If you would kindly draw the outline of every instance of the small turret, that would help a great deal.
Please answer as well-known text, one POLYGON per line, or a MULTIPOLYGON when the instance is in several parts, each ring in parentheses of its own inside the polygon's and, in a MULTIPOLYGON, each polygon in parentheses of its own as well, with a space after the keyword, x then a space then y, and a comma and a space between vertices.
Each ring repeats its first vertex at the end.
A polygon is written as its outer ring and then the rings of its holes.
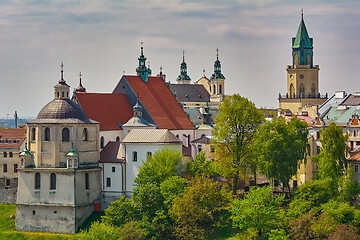
POLYGON ((34 159, 32 154, 26 147, 20 154, 20 168, 25 168, 33 166, 35 166, 34 161, 34 159))
POLYGON ((73 144, 70 150, 66 155, 67 161, 67 167, 68 169, 71 168, 75 169, 78 168, 78 154, 74 149, 73 144))
POLYGON ((80 71, 79 78, 79 86, 74 90, 77 92, 86 92, 86 88, 83 87, 82 82, 82 78, 81 80, 82 75, 80 71))
POLYGON ((183 60, 180 66, 180 74, 177 79, 176 79, 179 84, 190 84, 191 78, 188 76, 187 71, 187 65, 185 61, 184 55, 185 51, 183 51, 183 60))
POLYGON ((70 86, 66 84, 66 82, 64 79, 64 65, 65 64, 61 63, 61 77, 57 85, 54 86, 54 99, 68 99, 69 97, 69 90, 70 86))
POLYGON ((143 81, 148 82, 148 76, 152 75, 151 74, 151 72, 150 65, 148 69, 146 66, 146 58, 143 53, 143 42, 141 42, 141 54, 139 58, 138 57, 139 63, 139 64, 137 68, 136 69, 137 75, 141 77, 143 81))

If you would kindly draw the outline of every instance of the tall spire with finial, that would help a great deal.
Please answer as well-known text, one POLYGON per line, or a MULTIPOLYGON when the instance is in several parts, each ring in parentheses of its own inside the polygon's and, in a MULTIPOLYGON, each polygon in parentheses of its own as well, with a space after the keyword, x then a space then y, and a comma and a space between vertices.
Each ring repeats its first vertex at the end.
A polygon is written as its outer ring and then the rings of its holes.
POLYGON ((54 97, 55 99, 60 98, 62 99, 69 98, 69 90, 70 86, 68 85, 64 79, 64 66, 63 61, 60 66, 61 68, 61 77, 57 84, 54 87, 54 97))
POLYGON ((183 49, 183 60, 180 67, 180 74, 176 80, 179 82, 177 83, 184 84, 190 84, 191 78, 188 76, 187 71, 187 65, 185 61, 185 52, 183 49))
POLYGON ((216 52, 217 52, 216 57, 216 61, 214 63, 214 72, 211 77, 211 79, 225 79, 225 78, 221 71, 221 63, 219 59, 219 50, 217 47, 216 52))
POLYGON ((78 92, 86 92, 86 88, 83 87, 82 82, 82 78, 81 77, 83 76, 81 72, 79 74, 79 85, 76 89, 75 91, 78 92))
POLYGON ((64 66, 63 61, 60 66, 61 68, 61 79, 60 77, 59 83, 65 83, 64 76, 64 66))
POLYGON ((137 68, 136 69, 137 75, 141 77, 143 81, 148 82, 148 76, 151 75, 151 69, 149 72, 149 70, 146 66, 146 57, 144 56, 143 49, 143 41, 141 41, 141 54, 139 58, 138 57, 139 63, 139 64, 137 68))
POLYGON ((301 15, 301 20, 297 33, 296 37, 292 38, 292 47, 293 65, 308 65, 313 66, 313 38, 310 38, 306 28, 303 16, 303 10, 302 8, 301 15))

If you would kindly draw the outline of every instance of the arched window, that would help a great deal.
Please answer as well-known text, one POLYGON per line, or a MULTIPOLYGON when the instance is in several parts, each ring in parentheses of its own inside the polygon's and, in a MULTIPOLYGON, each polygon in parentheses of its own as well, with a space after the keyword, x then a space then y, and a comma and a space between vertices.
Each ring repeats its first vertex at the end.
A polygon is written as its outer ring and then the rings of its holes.
POLYGON ((133 153, 133 161, 136 162, 137 160, 137 153, 135 150, 133 153))
POLYGON ((311 65, 311 56, 309 53, 307 56, 307 65, 311 65))
POLYGON ((89 175, 87 172, 85 175, 85 189, 88 190, 89 190, 89 175))
POLYGON ((316 87, 314 83, 313 82, 311 89, 311 95, 312 97, 316 97, 316 87))
POLYGON ((50 178, 50 190, 55 190, 56 188, 56 175, 55 173, 51 173, 50 178))
POLYGON ((116 138, 116 142, 119 142, 120 141, 120 137, 118 135, 116 138))
POLYGON ((31 130, 31 140, 35 141, 33 140, 35 140, 36 130, 37 129, 33 128, 31 130))
POLYGON ((305 97, 305 87, 303 83, 301 83, 299 89, 299 93, 300 97, 305 97))
POLYGON ((213 85, 213 94, 216 94, 216 87, 217 86, 213 85))
POLYGON ((290 84, 290 98, 294 98, 293 97, 295 90, 293 84, 290 84))
POLYGON ((222 94, 222 85, 220 83, 219 88, 219 94, 222 94))
POLYGON ((104 139, 103 135, 100 139, 100 147, 103 148, 104 148, 104 139))
POLYGON ((48 128, 45 128, 44 133, 44 141, 50 141, 50 128, 46 127, 48 128))
POLYGON ((38 171, 35 175, 35 178, 34 189, 40 189, 41 185, 41 177, 39 172, 38 171))
POLYGON ((70 130, 67 128, 63 128, 62 133, 62 141, 65 142, 69 142, 70 140, 70 130))
POLYGON ((88 130, 89 129, 85 128, 83 130, 83 141, 88 141, 88 130))
POLYGON ((147 152, 147 159, 148 159, 152 156, 152 152, 147 152))

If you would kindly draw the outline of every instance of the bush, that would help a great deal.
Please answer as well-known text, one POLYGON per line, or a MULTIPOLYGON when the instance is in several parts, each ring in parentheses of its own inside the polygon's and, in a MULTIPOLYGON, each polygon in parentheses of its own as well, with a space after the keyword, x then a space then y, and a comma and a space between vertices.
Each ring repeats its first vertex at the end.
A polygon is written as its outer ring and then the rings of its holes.
POLYGON ((147 239, 148 232, 144 229, 141 227, 141 223, 136 221, 130 221, 122 226, 118 231, 119 235, 119 240, 143 240, 147 239))
POLYGON ((79 239, 88 240, 104 240, 102 239, 111 240, 117 240, 118 238, 118 233, 116 228, 110 225, 104 224, 106 223, 101 223, 98 221, 93 223, 92 223, 91 227, 87 230, 83 230, 79 235, 79 239))

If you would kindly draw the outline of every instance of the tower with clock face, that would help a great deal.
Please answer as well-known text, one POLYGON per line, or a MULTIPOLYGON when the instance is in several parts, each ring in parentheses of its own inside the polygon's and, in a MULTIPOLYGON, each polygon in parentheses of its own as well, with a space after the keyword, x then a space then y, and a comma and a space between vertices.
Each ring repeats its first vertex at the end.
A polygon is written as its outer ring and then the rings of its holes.
MULTIPOLYGON (((294 114, 299 114, 304 107, 312 107, 323 103, 327 98, 327 96, 322 96, 319 92, 319 81, 318 74, 320 69, 318 65, 313 65, 313 38, 310 38, 306 28, 302 14, 301 20, 296 37, 292 38, 292 65, 288 65, 286 69, 287 71, 287 92, 284 96, 279 94, 279 107, 283 110, 289 110, 294 114)), ((317 113, 314 110, 314 115, 317 113)))

